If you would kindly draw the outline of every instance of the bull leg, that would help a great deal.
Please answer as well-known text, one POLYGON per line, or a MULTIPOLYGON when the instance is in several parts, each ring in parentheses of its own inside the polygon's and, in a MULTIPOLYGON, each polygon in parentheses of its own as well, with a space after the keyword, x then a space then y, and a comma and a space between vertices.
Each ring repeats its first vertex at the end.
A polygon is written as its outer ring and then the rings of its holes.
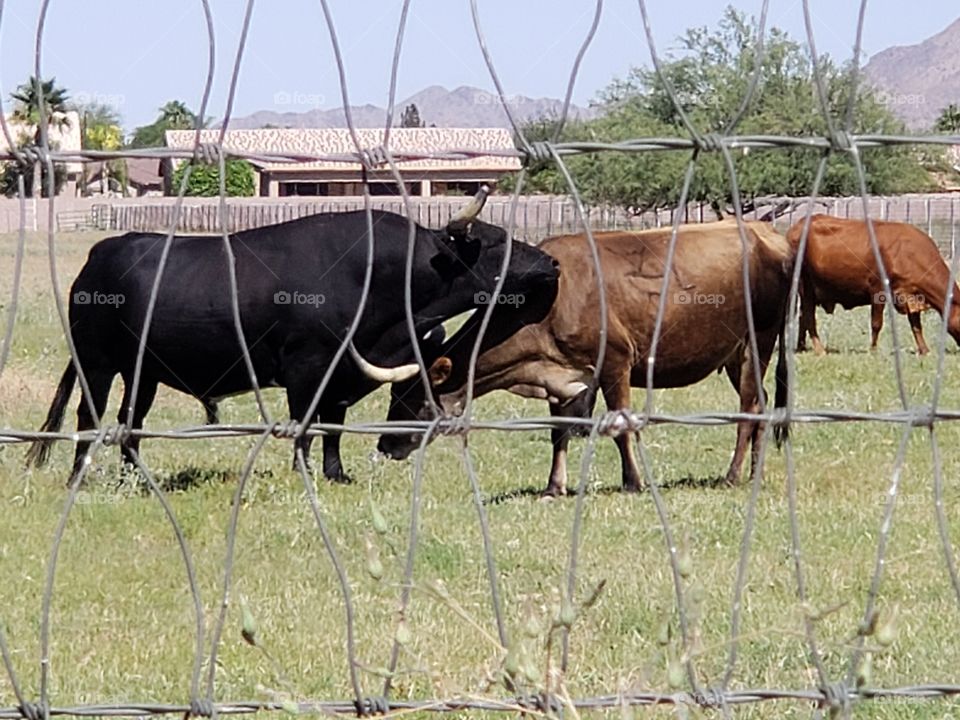
MULTIPOLYGON (((142 378, 138 391, 132 419, 131 429, 138 430, 142 429, 144 419, 150 408, 155 398, 158 386, 157 382, 142 378)), ((140 438, 132 435, 121 444, 121 453, 122 461, 126 464, 135 465, 134 454, 139 454, 140 438)), ((118 414, 118 423, 122 424, 126 422, 130 404, 130 395, 132 388, 132 378, 129 383, 125 377, 124 382, 124 394, 118 414)))
MULTIPOLYGON (((102 418, 107 402, 111 386, 116 373, 105 371, 88 371, 86 376, 90 391, 91 399, 98 417, 102 418)), ((77 431, 80 432, 92 429, 96 426, 86 398, 81 396, 77 413, 77 431)), ((91 442, 86 440, 77 442, 74 461, 72 471, 67 483, 71 486, 82 467, 91 442)))
MULTIPOLYGON (((638 469, 632 441, 632 433, 622 433, 614 439, 620 454, 624 490, 631 492, 637 492, 645 488, 646 483, 638 469)), ((630 409, 630 372, 625 372, 615 382, 603 385, 604 398, 609 411, 626 410, 630 409)))
MULTIPOLYGON (((316 414, 310 419, 304 418, 312 401, 315 389, 305 384, 297 383, 289 383, 287 387, 287 394, 288 408, 291 419, 300 422, 311 422, 319 419, 316 414)), ((298 469, 296 455, 298 450, 302 450, 305 466, 309 470, 311 466, 309 457, 312 438, 305 434, 295 440, 294 447, 294 454, 292 466, 295 471, 298 469)))
POLYGON ((883 326, 884 303, 880 302, 875 302, 871 304, 871 351, 876 350, 878 345, 878 338, 883 326))
POLYGON ((204 408, 206 417, 205 422, 209 425, 219 424, 219 418, 218 403, 213 400, 205 398, 200 398, 201 402, 204 408))
POLYGON ((923 356, 928 354, 929 350, 923 336, 922 325, 920 312, 909 312, 908 318, 917 347, 918 355, 923 356))
MULTIPOLYGON (((335 482, 350 483, 351 479, 343 470, 341 462, 340 449, 341 436, 339 432, 335 434, 327 434, 323 436, 323 472, 325 477, 335 482)), ((334 424, 344 424, 347 407, 340 405, 336 405, 331 408, 323 408, 320 413, 320 422, 334 424)))

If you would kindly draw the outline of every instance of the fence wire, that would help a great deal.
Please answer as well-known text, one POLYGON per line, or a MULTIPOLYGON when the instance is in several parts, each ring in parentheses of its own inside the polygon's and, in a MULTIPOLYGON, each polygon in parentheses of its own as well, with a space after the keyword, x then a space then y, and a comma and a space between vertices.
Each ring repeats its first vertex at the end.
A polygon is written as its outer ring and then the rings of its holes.
MULTIPOLYGON (((216 669, 231 595, 241 501, 259 455, 270 437, 290 439, 296 448, 296 463, 317 529, 338 579, 347 640, 344 663, 353 695, 350 699, 295 702, 292 711, 366 715, 475 710, 549 715, 663 705, 712 709, 730 717, 733 707, 777 700, 794 701, 849 718, 857 702, 899 698, 922 700, 958 696, 960 684, 933 684, 874 689, 858 685, 856 673, 865 651, 865 635, 860 633, 850 649, 848 673, 841 677, 828 672, 812 618, 805 617, 804 636, 816 685, 800 689, 732 689, 737 667, 742 606, 753 542, 764 455, 772 432, 800 424, 867 422, 891 424, 902 429, 878 536, 873 571, 861 616, 864 628, 874 621, 908 441, 918 427, 929 436, 937 528, 952 588, 960 604, 960 582, 946 517, 938 423, 960 420, 960 410, 940 407, 944 376, 946 322, 941 331, 930 405, 910 405, 899 351, 892 356, 901 409, 889 413, 799 409, 791 393, 785 410, 771 409, 760 392, 760 413, 714 412, 679 415, 659 413, 654 409, 654 375, 682 214, 675 212, 645 375, 645 401, 642 411, 618 410, 590 419, 551 417, 482 421, 473 419, 473 386, 480 349, 496 303, 483 310, 480 331, 470 356, 466 399, 462 417, 387 423, 311 423, 335 369, 358 329, 371 292, 374 260, 374 220, 366 172, 387 169, 398 183, 409 221, 404 303, 407 331, 430 403, 429 379, 417 339, 412 304, 412 276, 416 231, 401 163, 426 159, 460 160, 492 155, 555 163, 568 185, 595 275, 600 327, 593 381, 599 382, 607 346, 609 308, 597 244, 566 159, 589 153, 689 152, 678 207, 685 207, 700 156, 720 152, 728 173, 743 256, 743 288, 750 287, 749 244, 732 150, 805 148, 823 153, 805 210, 807 218, 790 287, 788 306, 795 308, 810 222, 829 156, 842 153, 853 161, 862 197, 864 217, 869 217, 866 180, 860 154, 862 149, 916 144, 959 145, 960 137, 865 134, 853 133, 855 92, 851 92, 843 119, 831 115, 807 0, 802 7, 819 102, 829 132, 823 137, 735 134, 760 84, 769 1, 762 2, 753 73, 739 108, 720 133, 702 133, 685 113, 656 49, 645 0, 638 0, 638 21, 644 29, 653 66, 686 130, 687 137, 641 137, 618 142, 560 141, 582 60, 590 49, 603 12, 603 0, 596 0, 594 13, 574 56, 557 132, 550 141, 529 140, 512 111, 485 38, 485 21, 476 0, 469 3, 474 30, 487 70, 519 143, 516 151, 469 147, 397 152, 390 149, 390 133, 410 0, 402 2, 390 74, 388 108, 382 146, 363 147, 350 112, 348 77, 328 0, 319 0, 336 63, 346 121, 356 149, 348 154, 252 153, 231 151, 225 145, 255 2, 248 0, 232 68, 225 116, 216 142, 205 143, 197 127, 192 151, 165 148, 113 151, 65 151, 51 148, 45 106, 40 104, 39 146, 18 148, 2 112, 0 127, 11 150, 0 159, 46 168, 49 220, 47 234, 49 269, 58 315, 85 401, 94 419, 94 429, 77 432, 41 432, 12 428, 0 429, 0 446, 50 439, 92 442, 86 460, 69 488, 49 553, 40 619, 40 694, 31 699, 21 691, 20 673, 0 628, 0 653, 18 705, 0 709, 0 718, 44 720, 52 716, 137 716, 177 714, 206 717, 292 709, 288 704, 254 701, 223 702, 216 698, 216 669), (410 605, 419 540, 426 444, 434 435, 461 435, 460 451, 476 509, 498 642, 505 650, 510 644, 493 541, 468 435, 484 431, 513 432, 579 428, 589 434, 578 479, 565 583, 568 600, 576 589, 589 475, 599 437, 629 435, 657 425, 708 426, 736 424, 746 419, 765 422, 759 461, 753 468, 730 610, 729 652, 720 683, 706 683, 692 653, 685 660, 686 688, 670 694, 620 691, 594 697, 570 698, 548 677, 540 692, 500 698, 462 696, 411 701, 391 698, 391 680, 399 660, 399 640, 393 641, 384 685, 376 695, 359 679, 352 588, 299 441, 333 433, 424 434, 415 458, 400 614, 410 605), (188 427, 157 431, 132 427, 149 333, 187 187, 190 169, 183 176, 147 305, 125 423, 112 425, 99 416, 79 358, 62 298, 55 226, 54 162, 106 161, 124 157, 202 160, 220 165, 220 233, 226 255, 232 317, 244 365, 261 415, 259 423, 188 427), (189 700, 183 703, 59 706, 51 701, 51 603, 64 532, 89 468, 102 450, 133 438, 207 439, 254 437, 238 481, 230 513, 220 603, 206 640, 207 627, 191 549, 174 512, 150 468, 132 451, 134 462, 165 513, 181 554, 194 611, 195 638, 189 700), (262 162, 348 161, 362 166, 366 230, 366 263, 360 301, 335 356, 325 371, 305 414, 287 421, 272 417, 263 398, 243 327, 225 187, 225 161, 232 157, 262 162)), ((677 533, 643 443, 635 445, 667 550, 683 647, 693 642, 677 533)), ((805 604, 808 593, 799 527, 795 454, 789 434, 785 438, 786 476, 792 562, 798 600, 805 604)), ((0 373, 8 362, 23 273, 26 195, 21 177, 19 192, 21 225, 16 246, 12 296, 6 314, 0 349, 0 373)), ((866 224, 885 293, 885 310, 895 349, 900 348, 891 287, 872 223, 866 224)), ((208 62, 198 117, 205 117, 215 72, 215 33, 209 0, 201 0, 209 43, 208 62)), ((795 389, 797 321, 791 314, 786 322, 788 386, 795 389)), ((49 2, 41 3, 36 35, 34 75, 43 78, 43 37, 49 2)), ((762 380, 752 303, 746 302, 752 367, 759 388, 762 380)), ((852 83, 856 87, 866 5, 862 0, 854 43, 852 83)), ((511 238, 525 171, 520 174, 505 230, 511 238)), ((500 296, 512 254, 508 242, 494 293, 500 296)), ((953 251, 946 304, 949 309, 960 258, 953 251)), ((569 639, 564 631, 561 673, 567 669, 569 639)), ((5 2, 0 0, 0 29, 5 2)))

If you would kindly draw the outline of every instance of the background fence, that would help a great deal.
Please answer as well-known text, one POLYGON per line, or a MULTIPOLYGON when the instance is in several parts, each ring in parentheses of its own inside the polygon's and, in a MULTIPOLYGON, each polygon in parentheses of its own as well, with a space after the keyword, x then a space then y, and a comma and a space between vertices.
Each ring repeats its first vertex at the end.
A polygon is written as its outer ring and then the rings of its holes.
MULTIPOLYGON (((325 711, 367 714, 415 709, 454 713, 466 709, 538 713, 551 715, 596 709, 621 710, 628 706, 673 705, 678 707, 712 709, 729 716, 736 705, 779 700, 798 702, 837 714, 851 715, 854 704, 860 702, 882 703, 885 698, 908 698, 920 700, 950 696, 960 693, 956 678, 948 678, 946 682, 917 685, 909 681, 894 688, 875 688, 858 680, 859 669, 867 650, 865 645, 866 629, 848 644, 849 670, 838 675, 827 673, 812 621, 807 621, 804 638, 810 686, 799 688, 738 689, 732 686, 737 664, 738 630, 754 528, 752 522, 760 493, 760 473, 755 473, 749 499, 743 511, 746 521, 740 548, 737 577, 734 583, 729 621, 731 652, 726 674, 714 684, 707 684, 698 672, 695 656, 686 654, 675 679, 677 688, 674 692, 623 691, 613 687, 605 696, 570 698, 561 694, 549 675, 534 692, 516 697, 427 697, 403 702, 389 698, 390 681, 386 683, 382 697, 366 694, 357 677, 358 658, 351 640, 356 600, 351 593, 351 582, 343 568, 335 543, 331 540, 329 519, 318 501, 315 486, 302 461, 298 465, 327 558, 337 570, 347 629, 346 663, 355 695, 347 700, 304 701, 294 704, 293 711, 325 711)), ((239 480, 231 524, 227 531, 229 552, 224 571, 222 605, 209 617, 203 611, 188 544, 149 468, 138 460, 138 465, 151 489, 168 513, 181 549, 192 598, 196 599, 196 653, 189 698, 165 704, 131 702, 107 705, 96 703, 80 707, 59 707, 54 704, 49 689, 51 616, 50 611, 57 560, 65 526, 74 506, 84 474, 80 474, 69 493, 52 547, 47 568, 47 579, 39 620, 41 659, 39 697, 34 701, 23 694, 17 678, 23 670, 0 643, 5 667, 18 701, 16 706, 0 710, 0 716, 30 720, 46 720, 51 714, 74 715, 133 715, 181 713, 190 716, 210 716, 216 714, 246 713, 256 710, 290 710, 289 706, 275 702, 256 703, 220 701, 215 693, 217 657, 227 603, 231 590, 232 552, 244 484, 249 480, 256 457, 271 434, 300 437, 307 427, 270 422, 264 417, 264 422, 251 426, 198 431, 183 428, 162 433, 164 437, 180 440, 190 437, 213 437, 224 432, 255 437, 259 440, 253 445, 239 480), (208 624, 212 627, 213 640, 207 646, 204 635, 208 624), (200 680, 205 667, 209 674, 208 682, 202 690, 200 680)), ((844 408, 828 410, 802 409, 791 404, 785 413, 766 412, 751 417, 767 421, 770 428, 791 423, 850 422, 881 422, 893 424, 902 435, 890 476, 889 487, 876 540, 876 552, 867 589, 862 598, 863 628, 876 626, 879 586, 883 575, 907 440, 915 429, 922 429, 934 444, 937 424, 960 418, 957 409, 937 406, 942 377, 943 350, 941 346, 933 400, 930 405, 916 406, 907 398, 898 353, 893 358, 902 407, 894 412, 852 412, 844 408)), ((730 147, 791 147, 797 145, 798 138, 735 137, 738 118, 734 117, 723 135, 705 135, 691 125, 687 125, 688 137, 676 139, 639 138, 611 144, 531 143, 522 138, 522 129, 515 128, 522 140, 518 155, 526 159, 553 159, 565 173, 564 155, 586 152, 643 152, 653 150, 694 151, 680 196, 686 199, 698 155, 702 152, 721 152, 729 162, 730 147)), ((224 230, 213 223, 214 212, 211 205, 186 202, 181 198, 172 206, 119 206, 97 216, 93 224, 108 224, 111 229, 164 227, 171 233, 179 229, 195 231, 224 230)), ((832 213, 854 217, 869 213, 932 226, 941 218, 954 218, 954 201, 937 199, 872 199, 864 197, 839 201, 827 207, 832 213)), ((683 647, 688 649, 695 639, 689 635, 690 606, 683 581, 685 573, 680 543, 676 542, 675 523, 664 502, 655 476, 645 464, 644 472, 657 518, 657 525, 665 540, 668 570, 675 589, 675 609, 680 621, 683 647)), ((571 201, 531 201, 517 207, 529 234, 548 234, 595 223, 605 226, 628 220, 623 216, 592 218, 581 209, 576 199, 576 186, 570 181, 571 201)), ((743 417, 734 413, 713 412, 676 418, 657 415, 649 403, 643 411, 634 413, 614 413, 579 423, 591 433, 591 444, 601 434, 617 434, 626 428, 638 430, 663 421, 691 425, 735 422, 743 417)), ((849 153, 863 182, 863 172, 857 152, 859 148, 915 141, 915 138, 851 135, 851 122, 829 117, 830 134, 826 137, 803 138, 804 145, 824 152, 824 163, 828 153, 849 153)), ((492 604, 500 630, 500 638, 505 650, 509 644, 501 619, 502 609, 498 591, 499 573, 488 533, 478 480, 471 461, 468 445, 465 441, 462 447, 464 464, 472 487, 482 533, 492 604)), ((798 518, 795 497, 797 479, 788 439, 786 483, 790 501, 787 520, 792 532, 789 552, 795 564, 796 592, 800 602, 805 602, 804 555, 797 530, 798 518)), ((269 206, 231 202, 231 216, 239 228, 284 218, 286 213, 306 212, 321 205, 269 206)), ((590 462, 583 465, 577 492, 576 510, 571 528, 570 559, 566 585, 572 591, 578 580, 577 554, 580 543, 590 462)), ((408 564, 403 587, 409 587, 417 551, 417 517, 423 458, 421 451, 411 492, 411 527, 408 542, 408 564)), ((144 437, 157 436, 148 432, 103 424, 82 436, 94 441, 93 454, 131 433, 144 437)), ((462 433, 470 428, 471 406, 467 404, 465 421, 442 419, 430 424, 387 427, 386 431, 405 432, 414 429, 422 431, 462 433)), ((473 428, 472 433, 484 428, 499 431, 541 429, 560 425, 556 419, 543 418, 536 421, 504 419, 473 428)), ((372 149, 357 147, 353 159, 371 167, 387 165, 394 171, 397 158, 390 155, 388 147, 372 149)), ((54 160, 76 160, 72 155, 51 150, 44 137, 40 147, 31 149, 20 160, 50 163, 54 160)), ((941 526, 949 588, 960 598, 954 558, 948 530, 941 526)), ((440 224, 453 203, 425 204, 417 213, 416 219, 430 225, 440 224)), ((46 436, 19 427, 0 430, 0 439, 5 443, 20 443, 46 436)), ((504 94, 486 49, 475 3, 473 7, 478 38, 502 101, 504 94)), ((45 207, 47 217, 55 220, 47 226, 51 250, 56 256, 56 200, 45 207)), ((935 464, 932 491, 938 509, 943 507, 943 478, 940 466, 935 464)), ((244 42, 253 6, 252 0, 246 5, 247 13, 234 70, 234 83, 241 64, 244 42)), ((319 435, 332 429, 345 432, 370 432, 370 427, 313 427, 309 431, 319 435)), ((490 220, 503 223, 507 206, 504 202, 491 205, 490 220)), ((223 148, 216 146, 196 149, 213 161, 223 161, 223 148)), ((654 62, 658 60, 646 20, 646 6, 642 0, 639 4, 654 62)), ((924 138, 924 142, 960 144, 960 138, 924 138)), ((88 159, 114 157, 123 153, 90 153, 79 154, 88 159)), ((464 152, 487 152, 482 149, 451 148, 450 157, 462 156, 464 152)), ((41 63, 42 54, 37 52, 37 77, 45 77, 50 73, 41 63)), ((335 27, 324 1, 330 36, 336 48, 335 27)), ((814 199, 824 167, 821 163, 819 176, 811 179, 811 192, 814 199)), ((6 337, 8 343, 16 310, 16 291, 6 337)), ((594 23, 581 49, 581 55, 589 47, 595 27, 594 23)), ((204 116, 210 87, 208 82, 199 115, 204 116)), ((655 327, 662 327, 664 306, 661 302, 655 327)), ((397 43, 399 59, 404 27, 401 21, 397 43)), ((65 337, 69 337, 69 325, 60 306, 65 337)), ((317 391, 318 398, 330 379, 328 372, 317 391)), ((410 597, 405 593, 401 602, 401 612, 408 607, 410 597)), ((797 278, 795 274, 790 301, 796 300, 797 278)), ((858 62, 860 53, 858 30, 854 57, 858 62)), ((387 675, 396 667, 397 645, 387 675)), ((73 433, 60 433, 57 438, 76 439, 73 433)), ((791 338, 796 336, 795 320, 790 320, 791 338)), ((596 18, 600 17, 603 2, 596 2, 596 18)), ((734 204, 739 210, 740 198, 734 188, 734 204)), ((241 336, 245 359, 249 364, 249 353, 241 336)), ((666 223, 669 218, 657 216, 652 222, 666 223)), ((169 151, 157 150, 155 156, 171 156, 169 151)), ((42 21, 38 35, 38 47, 42 47, 42 21)), ((561 608, 560 627, 564 626, 565 608, 561 608)), ((955 262, 951 268, 951 282, 956 275, 955 262)), ((652 375, 646 389, 649 395, 652 390, 652 375)), ((670 274, 669 262, 664 274, 665 282, 670 274)), ((592 246, 594 241, 589 235, 583 240, 592 246)), ((672 219, 675 224, 685 219, 675 215, 672 219)), ((762 18, 766 18, 767 2, 763 5, 762 18)), ((601 316, 605 316, 604 301, 601 299, 601 316)), ((398 68, 396 61, 392 70, 394 80, 398 68)), ((139 351, 141 360, 146 349, 142 344, 139 351)), ((229 125, 229 105, 224 127, 229 125)), ((151 306, 156 299, 156 286, 151 299, 151 306)), ((795 375, 792 356, 790 374, 795 375)), ((758 47, 758 65, 763 51, 758 47)), ((347 334, 341 352, 351 337, 347 334)), ((748 95, 756 90, 755 84, 750 87, 748 95)), ((570 87, 576 76, 576 62, 570 87)), ((236 308, 236 294, 230 299, 236 308)), ((812 34, 807 40, 814 46, 812 34)), ((346 77, 341 63, 341 77, 346 77)), ((71 219, 64 215, 65 224, 71 219)))
MULTIPOLYGON (((82 230, 166 232, 175 224, 178 232, 219 234, 219 199, 186 198, 178 209, 175 198, 109 200, 97 199, 60 198, 56 199, 56 230, 66 232, 82 230)), ((950 229, 960 218, 960 192, 895 196, 867 196, 866 209, 862 197, 819 197, 812 203, 815 211, 846 218, 870 218, 915 224, 937 240, 945 255, 951 256, 950 229)), ((534 243, 553 235, 583 231, 576 204, 569 196, 521 195, 514 203, 510 197, 494 196, 488 200, 484 217, 493 224, 507 226, 515 203, 515 236, 534 243)), ((226 209, 226 225, 234 232, 275 224, 318 213, 357 211, 365 209, 365 200, 360 196, 331 198, 291 198, 284 200, 265 200, 261 198, 231 198, 226 209)), ((441 227, 468 202, 464 197, 421 198, 414 196, 405 201, 400 197, 373 197, 369 207, 404 214, 409 206, 413 220, 427 227, 441 227)), ((673 209, 635 213, 613 206, 584 206, 584 223, 594 231, 649 228, 671 226, 676 215, 673 209)), ((772 221, 782 231, 805 214, 810 197, 790 198, 759 198, 743 216, 747 219, 772 221)), ((706 203, 689 203, 681 216, 681 222, 708 222, 716 219, 716 213, 706 203)), ((0 231, 15 232, 19 227, 19 203, 13 199, 0 200, 0 217, 7 223, 0 231)), ((36 216, 39 230, 46 230, 47 201, 28 201, 27 224, 36 216)))

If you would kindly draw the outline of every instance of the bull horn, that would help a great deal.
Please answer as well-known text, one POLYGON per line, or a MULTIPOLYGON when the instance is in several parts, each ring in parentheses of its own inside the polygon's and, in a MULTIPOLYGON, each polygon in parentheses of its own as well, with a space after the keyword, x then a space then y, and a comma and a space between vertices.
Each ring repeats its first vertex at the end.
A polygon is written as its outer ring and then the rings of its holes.
POLYGON ((349 350, 353 359, 365 375, 374 380, 380 383, 387 383, 400 382, 408 380, 416 375, 419 370, 419 365, 415 363, 399 366, 395 368, 387 368, 374 365, 370 363, 361 356, 351 340, 349 344, 349 350))
POLYGON ((480 214, 490 193, 490 188, 488 184, 483 184, 475 196, 466 207, 452 217, 447 226, 448 228, 456 228, 463 227, 474 221, 480 214))

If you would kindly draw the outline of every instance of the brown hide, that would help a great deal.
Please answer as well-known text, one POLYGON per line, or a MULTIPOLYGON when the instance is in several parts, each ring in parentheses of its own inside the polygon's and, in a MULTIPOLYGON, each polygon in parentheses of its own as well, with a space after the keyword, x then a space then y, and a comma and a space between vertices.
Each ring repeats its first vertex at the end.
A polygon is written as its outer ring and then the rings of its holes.
MULTIPOLYGON (((811 217, 809 235, 802 268, 800 340, 797 349, 805 349, 805 337, 808 332, 815 350, 823 354, 824 349, 817 332, 815 310, 817 304, 831 313, 837 304, 847 309, 867 305, 871 305, 872 348, 876 347, 883 320, 885 297, 882 281, 865 221, 844 219, 823 215, 811 217)), ((928 351, 920 324, 920 312, 933 307, 943 316, 949 277, 949 269, 932 239, 913 225, 903 223, 872 220, 881 259, 890 282, 892 303, 897 312, 908 315, 920 355, 928 351)), ((948 332, 960 343, 960 292, 955 288, 952 309, 947 318, 948 332)), ((789 230, 786 236, 794 251, 798 249, 805 220, 799 220, 789 230)))
MULTIPOLYGON (((724 369, 741 398, 741 412, 758 412, 759 400, 750 352, 744 288, 741 238, 735 220, 680 227, 655 365, 654 387, 661 388, 685 386, 700 381, 714 371, 724 369)), ((559 291, 551 311, 542 322, 524 327, 506 341, 482 354, 478 360, 475 395, 505 388, 523 396, 549 398, 553 415, 579 415, 590 410, 580 402, 592 381, 600 339, 600 306, 596 275, 586 237, 569 234, 544 241, 539 247, 560 263, 559 291), (564 412, 564 403, 577 408, 576 412, 564 412)), ((609 410, 629 408, 631 387, 646 387, 647 357, 650 351, 671 231, 667 228, 638 232, 596 233, 609 315, 606 353, 599 384, 609 410)), ((766 223, 746 223, 749 268, 761 372, 765 370, 782 327, 793 257, 787 242, 766 223)), ((565 451, 569 433, 554 431, 555 457, 547 492, 555 495, 566 491, 565 451)), ((738 428, 737 446, 726 480, 737 481, 748 438, 754 441, 754 461, 760 429, 756 423, 744 422, 738 428)), ((633 490, 643 485, 627 434, 616 439, 621 452, 624 486, 633 490)), ((446 410, 455 410, 466 388, 439 396, 446 410)))

